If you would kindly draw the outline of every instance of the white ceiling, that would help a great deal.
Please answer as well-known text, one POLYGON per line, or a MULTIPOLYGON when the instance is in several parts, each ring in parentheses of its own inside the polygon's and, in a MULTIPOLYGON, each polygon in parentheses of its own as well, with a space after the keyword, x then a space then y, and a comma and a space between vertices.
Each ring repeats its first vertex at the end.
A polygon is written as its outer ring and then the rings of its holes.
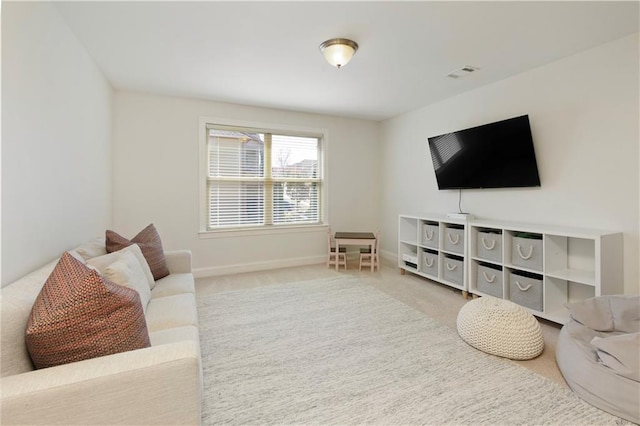
POLYGON ((54 2, 55 6, 101 69, 114 88, 368 119, 381 120, 409 111, 639 31, 639 2, 335 2, 201 2, 54 2), (350 63, 339 70, 327 64, 318 49, 320 42, 333 37, 351 38, 359 43, 360 49, 350 63), (459 79, 446 78, 446 74, 465 65, 479 67, 479 71, 459 79))

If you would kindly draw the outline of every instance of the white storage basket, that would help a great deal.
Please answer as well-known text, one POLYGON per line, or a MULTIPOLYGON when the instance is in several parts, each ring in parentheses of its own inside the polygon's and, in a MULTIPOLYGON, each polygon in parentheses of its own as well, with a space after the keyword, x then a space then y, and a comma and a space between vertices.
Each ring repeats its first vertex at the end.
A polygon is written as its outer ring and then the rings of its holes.
POLYGON ((451 227, 446 227, 445 229, 444 242, 443 246, 445 251, 463 254, 464 252, 464 228, 460 229, 451 227))
POLYGON ((498 262, 502 262, 502 234, 498 233, 484 232, 478 232, 476 249, 478 258, 498 262))
POLYGON ((542 239, 527 238, 517 237, 513 237, 511 254, 512 265, 519 266, 538 271, 542 271, 543 248, 542 239))
POLYGON ((422 254, 421 272, 434 277, 438 277, 438 254, 426 251, 425 250, 422 254))
POLYGON ((509 288, 510 294, 510 300, 522 306, 527 307, 536 311, 543 312, 543 293, 542 289, 543 283, 542 277, 538 277, 531 274, 531 276, 526 276, 516 272, 512 272, 510 276, 510 284, 509 288))
POLYGON ((422 245, 428 247, 437 249, 439 242, 439 228, 438 224, 434 224, 424 223, 422 230, 422 245))
POLYGON ((477 270, 477 290, 483 293, 499 298, 503 298, 503 285, 502 270, 495 267, 491 267, 483 265, 478 265, 477 270))
POLYGON ((450 257, 445 257, 443 261, 443 271, 444 279, 454 284, 462 286, 464 281, 464 262, 465 261, 450 257))

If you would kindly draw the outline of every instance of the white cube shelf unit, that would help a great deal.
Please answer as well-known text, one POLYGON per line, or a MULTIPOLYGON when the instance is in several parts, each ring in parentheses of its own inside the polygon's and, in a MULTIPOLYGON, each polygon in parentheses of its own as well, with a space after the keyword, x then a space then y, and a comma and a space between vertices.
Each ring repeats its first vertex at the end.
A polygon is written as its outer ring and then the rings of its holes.
POLYGON ((465 260, 467 251, 467 221, 449 218, 443 215, 420 214, 416 215, 402 214, 399 217, 398 238, 398 264, 402 274, 407 271, 458 289, 462 290, 463 297, 467 298, 467 261, 465 260))
POLYGON ((475 295, 500 297, 511 300, 526 307, 536 316, 561 324, 566 323, 570 317, 564 304, 597 296, 623 293, 623 254, 622 233, 615 232, 480 220, 468 221, 468 291, 475 295))

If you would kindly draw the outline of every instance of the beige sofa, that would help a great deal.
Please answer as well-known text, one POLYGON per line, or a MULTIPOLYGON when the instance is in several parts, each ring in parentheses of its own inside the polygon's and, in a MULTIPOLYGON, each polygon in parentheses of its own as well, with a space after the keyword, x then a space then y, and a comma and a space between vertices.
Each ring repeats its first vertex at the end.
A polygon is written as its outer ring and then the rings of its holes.
POLYGON ((134 425, 143 424, 200 424, 202 378, 199 337, 194 280, 191 270, 191 253, 185 250, 165 252, 170 275, 157 281, 145 314, 151 343, 151 347, 38 370, 34 370, 25 343, 26 323, 34 301, 44 283, 56 264, 57 260, 6 286, 0 292, 1 321, 0 396, 0 425, 22 424, 86 424, 134 425))

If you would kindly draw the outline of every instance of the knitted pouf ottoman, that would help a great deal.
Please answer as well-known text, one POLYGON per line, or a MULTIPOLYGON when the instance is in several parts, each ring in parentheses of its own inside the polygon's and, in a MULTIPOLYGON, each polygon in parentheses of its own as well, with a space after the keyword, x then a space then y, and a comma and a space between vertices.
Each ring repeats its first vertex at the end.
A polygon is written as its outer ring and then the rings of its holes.
POLYGON ((460 336, 466 343, 484 352, 502 357, 517 360, 525 360, 534 358, 540 354, 545 346, 540 326, 534 316, 524 308, 510 301, 491 297, 482 297, 468 302, 460 309, 457 319, 457 329, 460 336))

